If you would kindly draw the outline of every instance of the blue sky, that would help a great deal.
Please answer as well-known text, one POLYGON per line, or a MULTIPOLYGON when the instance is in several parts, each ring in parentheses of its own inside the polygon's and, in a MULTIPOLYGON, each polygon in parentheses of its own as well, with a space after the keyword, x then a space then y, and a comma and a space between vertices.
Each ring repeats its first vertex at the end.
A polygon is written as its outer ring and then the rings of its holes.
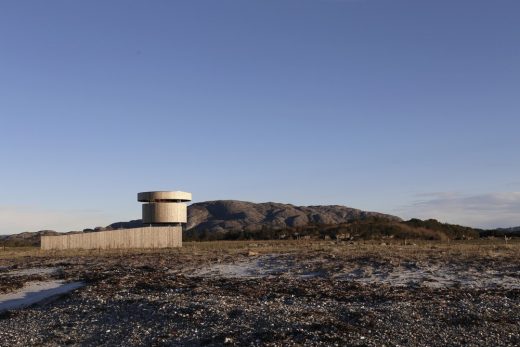
POLYGON ((520 226, 520 43, 520 1, 444 0, 429 1, 405 0, 119 1, 48 1, 0 1, 0 234, 44 229, 75 230, 141 217, 135 193, 147 190, 183 190, 193 192, 195 201, 236 199, 259 202, 272 201, 300 204, 337 204, 395 214, 404 218, 419 217, 483 227, 520 226))

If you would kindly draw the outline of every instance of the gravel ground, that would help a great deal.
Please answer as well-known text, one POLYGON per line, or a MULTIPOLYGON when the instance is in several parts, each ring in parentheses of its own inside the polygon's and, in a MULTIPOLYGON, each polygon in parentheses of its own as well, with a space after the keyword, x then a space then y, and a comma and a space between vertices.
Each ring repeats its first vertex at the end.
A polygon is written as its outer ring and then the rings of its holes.
POLYGON ((279 346, 302 345, 377 346, 520 346, 520 289, 515 285, 520 269, 517 250, 493 254, 443 254, 434 249, 404 254, 400 250, 360 252, 355 253, 341 248, 315 250, 304 248, 287 252, 259 248, 254 251, 179 251, 102 255, 60 256, 33 256, 0 260, 0 291, 7 292, 18 290, 29 282, 51 280, 84 281, 86 286, 42 304, 0 314, 0 346, 59 346, 64 345, 107 346, 266 345, 279 346), (445 278, 439 273, 425 281, 419 275, 407 282, 396 276, 396 282, 379 280, 393 278, 390 274, 417 268, 419 273, 454 267, 461 273, 461 281, 439 281, 440 285, 425 285, 435 278, 445 278), (503 281, 478 281, 478 271, 488 278, 492 274, 503 281), (361 274, 358 280, 345 274, 361 274), (254 264, 244 269, 244 264, 254 264), (18 275, 8 274, 17 271, 18 275))

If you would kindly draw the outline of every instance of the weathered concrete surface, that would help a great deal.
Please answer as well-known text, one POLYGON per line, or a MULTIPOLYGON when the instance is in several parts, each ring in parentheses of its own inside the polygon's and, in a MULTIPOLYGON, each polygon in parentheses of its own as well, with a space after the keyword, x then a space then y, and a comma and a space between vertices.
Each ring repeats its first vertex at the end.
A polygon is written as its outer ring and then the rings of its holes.
POLYGON ((118 249, 141 248, 170 248, 182 246, 182 226, 155 226, 130 229, 106 231, 58 236, 42 236, 41 241, 41 250, 87 249, 118 249))
POLYGON ((171 223, 187 223, 187 209, 186 204, 182 203, 151 203, 147 204, 142 204, 142 220, 144 224, 171 223))

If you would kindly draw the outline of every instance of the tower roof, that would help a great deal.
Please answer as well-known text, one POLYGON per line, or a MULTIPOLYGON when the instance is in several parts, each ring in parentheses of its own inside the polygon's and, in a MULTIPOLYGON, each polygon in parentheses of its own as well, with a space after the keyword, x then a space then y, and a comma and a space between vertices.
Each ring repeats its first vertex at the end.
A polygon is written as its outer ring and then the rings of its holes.
POLYGON ((148 192, 142 192, 138 193, 137 198, 138 202, 153 202, 157 201, 166 202, 170 201, 173 202, 179 202, 179 201, 183 202, 192 201, 192 194, 187 192, 177 191, 150 191, 148 192))

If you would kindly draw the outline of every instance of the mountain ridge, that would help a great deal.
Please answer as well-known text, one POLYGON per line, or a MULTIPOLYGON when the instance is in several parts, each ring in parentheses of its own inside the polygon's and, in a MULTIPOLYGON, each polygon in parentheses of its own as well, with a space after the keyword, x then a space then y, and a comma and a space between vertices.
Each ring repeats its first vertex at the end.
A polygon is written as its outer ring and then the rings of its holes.
POLYGON ((289 227, 302 227, 312 224, 338 224, 360 219, 374 217, 401 222, 401 218, 387 214, 362 210, 340 205, 318 205, 302 206, 273 202, 255 203, 236 200, 214 200, 189 205, 187 230, 205 230, 211 232, 242 231, 257 231, 263 228, 282 229, 289 227))

